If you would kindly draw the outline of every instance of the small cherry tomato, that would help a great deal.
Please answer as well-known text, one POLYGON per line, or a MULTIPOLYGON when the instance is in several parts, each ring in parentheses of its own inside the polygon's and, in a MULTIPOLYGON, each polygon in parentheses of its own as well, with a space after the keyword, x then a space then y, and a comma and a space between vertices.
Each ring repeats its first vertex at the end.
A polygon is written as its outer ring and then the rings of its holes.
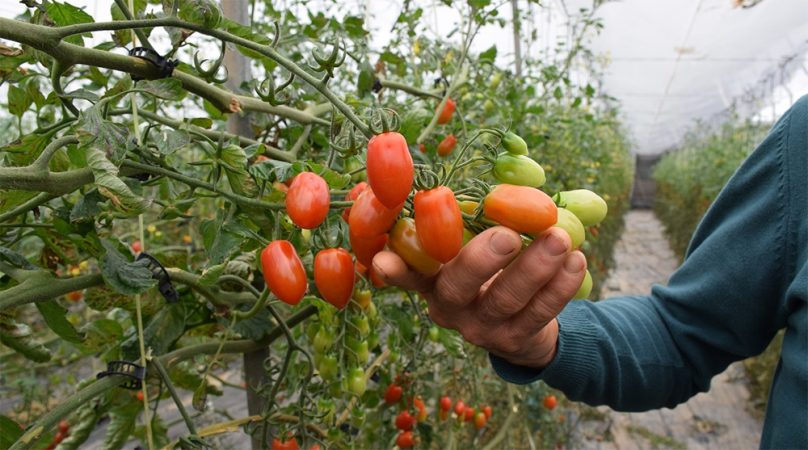
POLYGON ((464 226, 460 208, 451 189, 445 186, 439 186, 432 189, 417 192, 414 198, 415 227, 417 232, 418 238, 422 245, 425 252, 433 258, 442 263, 448 262, 455 257, 462 247, 463 243, 463 232, 464 226))
POLYGON ((454 410, 455 414, 461 417, 463 416, 465 411, 466 407, 465 403, 461 400, 458 400, 455 405, 454 410))
POLYGON ((58 423, 58 427, 59 431, 66 435, 68 432, 70 427, 68 421, 66 420, 62 420, 58 423))
POLYGON ((448 417, 449 415, 449 411, 447 410, 440 410, 438 413, 440 422, 441 421, 445 421, 448 417))
POLYGON ((591 226, 596 225, 602 221, 606 216, 608 211, 608 205, 599 195, 589 190, 583 189, 564 191, 558 193, 558 204, 567 209, 577 216, 584 226, 591 226))
POLYGON ((492 407, 487 405, 483 407, 482 410, 488 420, 492 415, 492 407))
POLYGON ((288 240, 276 240, 266 246, 261 255, 261 265, 265 281, 271 292, 283 302, 292 305, 298 304, 305 294, 307 287, 307 275, 302 263, 294 247, 288 240))
POLYGON ((53 439, 52 443, 57 444, 61 443, 64 439, 66 436, 66 434, 61 432, 62 431, 58 431, 53 438, 53 439))
POLYGON ((144 400, 144 394, 142 390, 141 391, 137 391, 136 398, 138 402, 143 402, 144 400))
POLYGON ((450 397, 446 396, 442 396, 440 400, 440 409, 443 411, 448 411, 452 408, 452 403, 450 397))
POLYGON ((317 369, 321 378, 325 381, 329 382, 334 380, 339 371, 338 361, 335 356, 330 355, 322 356, 317 366, 317 369))
POLYGON ((414 447, 414 439, 412 431, 403 431, 397 436, 396 441, 396 446, 402 449, 408 449, 414 447))
POLYGON ((84 297, 84 293, 81 291, 72 291, 65 295, 66 296, 68 300, 73 302, 77 302, 81 301, 84 297))
POLYGON ((559 207, 557 209, 558 219, 554 226, 563 229, 570 236, 572 249, 577 249, 585 241, 585 228, 577 216, 565 208, 559 207))
POLYGON ((412 430, 416 423, 417 419, 410 414, 409 411, 405 410, 400 413, 395 419, 395 424, 396 428, 404 431, 408 431, 412 430))
POLYGON ((132 242, 131 247, 132 251, 136 254, 138 254, 142 252, 142 245, 140 240, 135 240, 137 241, 132 242))
POLYGON ((398 220, 390 234, 390 238, 388 243, 389 247, 407 263, 412 268, 418 272, 427 275, 437 273, 440 268, 441 263, 427 254, 420 241, 417 233, 415 221, 410 218, 403 218, 398 220))
POLYGON ((465 422, 469 422, 472 421, 474 416, 475 412, 474 408, 467 406, 466 406, 464 411, 463 418, 465 422))
POLYGON ((348 372, 347 381, 347 385, 348 391, 357 396, 363 395, 366 389, 366 384, 364 371, 358 367, 354 367, 348 372))
POLYGON ((556 407, 557 403, 557 399, 555 395, 546 395, 544 398, 543 403, 544 407, 549 410, 553 410, 556 407))
POLYGON ((440 335, 440 331, 438 327, 433 325, 429 328, 428 333, 428 337, 430 341, 435 342, 439 342, 440 335))
POLYGON ((528 151, 526 142, 518 135, 508 130, 502 137, 502 144, 505 150, 510 153, 516 155, 526 155, 528 151))
POLYGON ((483 204, 484 213, 486 217, 500 224, 520 233, 539 233, 549 228, 557 222, 557 207, 550 197, 540 190, 531 187, 502 184, 496 186, 485 198, 483 204))
POLYGON ((318 291, 327 302, 339 309, 344 308, 350 300, 354 290, 355 276, 353 259, 346 249, 338 248, 331 248, 319 251, 314 259, 314 278, 318 291))
MULTIPOLYGON (((354 201, 358 198, 359 194, 363 191, 368 187, 367 183, 363 181, 355 185, 349 192, 346 196, 346 201, 354 201)), ((348 222, 349 217, 351 209, 350 207, 344 209, 342 213, 342 217, 345 222, 348 222)))
POLYGON ((501 183, 525 186, 529 186, 537 188, 542 186, 546 181, 544 169, 536 161, 525 155, 516 155, 504 152, 499 154, 494 164, 493 173, 496 179, 501 183))
POLYGON ((272 450, 299 450, 299 446, 297 441, 295 437, 291 437, 286 440, 281 440, 277 438, 273 438, 272 450))
MULTIPOLYGON (((359 194, 352 207, 349 216, 349 225, 350 231, 358 237, 363 237, 367 238, 381 235, 385 233, 391 228, 404 205, 403 202, 394 208, 389 208, 380 202, 373 189, 369 187, 359 194)), ((368 263, 366 266, 370 267, 368 263)))
POLYGON ((385 401, 388 405, 396 403, 400 401, 403 393, 403 388, 396 384, 390 384, 386 390, 384 396, 385 401))
POLYGON ((452 151, 455 147, 457 143, 457 138, 453 134, 449 134, 440 142, 437 148, 437 152, 439 156, 444 157, 448 156, 452 151))
POLYGON ((591 273, 587 269, 585 275, 585 276, 580 287, 573 297, 575 299, 583 299, 588 298, 592 290, 593 284, 591 273))
POLYGON ((483 428, 486 424, 488 419, 487 418, 485 414, 481 411, 474 413, 473 422, 475 428, 479 429, 483 428))
POLYGON ((405 138, 399 132, 387 132, 372 137, 368 143, 366 160, 368 181, 380 203, 391 209, 395 209, 407 199, 412 188, 414 172, 413 162, 405 138))
POLYGON ((349 238, 352 250, 356 257, 358 262, 368 271, 372 268, 372 261, 374 256, 379 252, 383 250, 385 245, 388 241, 388 235, 384 234, 368 237, 358 236, 351 230, 349 230, 349 238))
POLYGON ((419 151, 422 153, 427 153, 427 149, 425 145, 426 144, 421 143, 420 145, 419 143, 419 151))
POLYGON ((443 109, 439 112, 437 123, 440 124, 447 124, 451 119, 454 112, 456 108, 456 102, 448 97, 443 109))
POLYGON ((286 195, 285 202, 288 214, 293 223, 301 228, 310 229, 318 227, 325 219, 328 214, 330 203, 330 193, 327 184, 323 178, 316 174, 309 172, 302 172, 295 177, 286 195))
POLYGON ((420 397, 416 397, 413 401, 413 405, 418 409, 418 413, 416 417, 418 422, 423 422, 427 419, 427 414, 426 407, 423 401, 420 397))

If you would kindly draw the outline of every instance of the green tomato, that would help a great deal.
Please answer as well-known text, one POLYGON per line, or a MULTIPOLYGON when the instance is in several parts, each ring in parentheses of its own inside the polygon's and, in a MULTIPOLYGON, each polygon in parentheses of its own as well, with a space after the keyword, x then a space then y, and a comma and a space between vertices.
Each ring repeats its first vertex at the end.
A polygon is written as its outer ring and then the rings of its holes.
POLYGON ((496 179, 502 183, 540 188, 545 182, 545 174, 543 168, 535 161, 529 157, 524 155, 516 155, 506 152, 499 154, 494 165, 493 173, 496 179))
POLYGON ((352 318, 351 322, 353 326, 353 331, 358 331, 359 335, 364 337, 368 335, 370 331, 370 327, 368 317, 364 315, 357 315, 352 318))
POLYGON ((554 226, 561 228, 570 236, 572 243, 572 249, 576 249, 585 241, 585 228, 577 216, 567 209, 563 208, 558 208, 558 218, 556 223, 554 226))
POLYGON ((321 377, 324 381, 329 382, 334 380, 338 372, 338 362, 335 356, 327 355, 322 357, 317 365, 317 369, 321 377))
MULTIPOLYGON (((363 167, 362 162, 357 157, 353 156, 345 160, 344 167, 345 173, 353 172, 363 167)), ((358 183, 362 181, 366 181, 367 178, 365 169, 351 175, 351 179, 353 183, 358 183)))
POLYGON ((506 151, 512 154, 517 155, 527 155, 528 151, 527 145, 523 138, 516 134, 512 132, 508 131, 503 135, 502 140, 502 144, 506 151))
POLYGON ((358 364, 364 364, 368 362, 369 358, 369 344, 367 340, 360 341, 350 336, 346 338, 347 352, 348 358, 358 364))
POLYGON ((366 382, 364 378, 364 371, 359 367, 355 367, 349 370, 347 378, 347 390, 353 394, 357 396, 363 395, 366 389, 366 382))
POLYGON ((592 290, 593 284, 592 276, 588 270, 586 270, 585 276, 580 287, 573 297, 575 299, 583 299, 588 298, 592 290))
POLYGON ((380 339, 379 334, 374 331, 374 332, 370 333, 367 339, 369 349, 373 349, 377 346, 378 346, 380 339))
POLYGON ((574 213, 580 220, 584 226, 590 226, 597 225, 606 217, 608 209, 607 203, 597 194, 589 190, 583 189, 577 189, 579 190, 563 191, 558 194, 558 204, 574 213))
POLYGON ((182 0, 179 5, 178 16, 181 20, 195 24, 204 26, 206 28, 211 29, 215 28, 220 24, 222 17, 222 12, 217 2, 213 0, 182 0))
POLYGON ((483 108, 484 106, 484 113, 487 114, 491 114, 495 111, 496 107, 496 104, 491 99, 487 99, 484 103, 483 108))
POLYGON ((428 332, 428 338, 433 342, 439 342, 440 331, 438 327, 436 326, 431 326, 428 332))
POLYGON ((314 351, 320 353, 325 353, 331 346, 334 340, 334 336, 324 327, 321 327, 315 336, 313 343, 314 351))
POLYGON ((500 72, 496 72, 491 78, 489 85, 490 89, 496 89, 499 85, 501 81, 502 77, 502 73, 500 72))

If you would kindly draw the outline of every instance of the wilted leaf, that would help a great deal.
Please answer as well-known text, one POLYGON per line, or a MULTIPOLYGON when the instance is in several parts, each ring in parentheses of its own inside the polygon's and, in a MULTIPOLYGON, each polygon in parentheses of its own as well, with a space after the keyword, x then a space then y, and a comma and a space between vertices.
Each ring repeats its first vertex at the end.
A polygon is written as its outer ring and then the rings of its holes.
POLYGON ((118 292, 125 295, 135 295, 143 292, 152 287, 155 281, 152 277, 152 273, 146 266, 147 262, 144 260, 131 262, 122 255, 112 243, 107 240, 100 241, 106 250, 106 252, 101 261, 101 271, 106 284, 118 292))
POLYGON ((131 190, 118 176, 118 168, 108 160, 104 153, 95 146, 87 147, 86 155, 88 167, 92 170, 95 179, 94 181, 99 193, 110 200, 116 209, 125 214, 130 215, 136 215, 142 213, 145 209, 147 205, 144 199, 134 194, 131 190))

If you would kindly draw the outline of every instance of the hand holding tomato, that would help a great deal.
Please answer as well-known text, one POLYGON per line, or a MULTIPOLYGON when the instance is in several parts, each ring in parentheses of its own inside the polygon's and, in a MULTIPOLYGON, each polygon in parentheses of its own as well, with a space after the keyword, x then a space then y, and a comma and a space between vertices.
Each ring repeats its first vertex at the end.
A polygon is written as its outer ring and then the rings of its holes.
POLYGON ((563 230, 553 227, 539 237, 523 251, 521 238, 515 231, 502 227, 494 227, 483 232, 466 245, 454 259, 445 264, 437 274, 430 276, 420 274, 413 270, 396 254, 388 251, 380 252, 373 260, 373 267, 387 283, 420 291, 428 301, 430 317, 440 326, 457 330, 469 341, 515 364, 538 368, 546 366, 555 356, 558 334, 558 325, 555 318, 577 291, 584 277, 587 260, 580 251, 571 251, 570 237, 563 230))

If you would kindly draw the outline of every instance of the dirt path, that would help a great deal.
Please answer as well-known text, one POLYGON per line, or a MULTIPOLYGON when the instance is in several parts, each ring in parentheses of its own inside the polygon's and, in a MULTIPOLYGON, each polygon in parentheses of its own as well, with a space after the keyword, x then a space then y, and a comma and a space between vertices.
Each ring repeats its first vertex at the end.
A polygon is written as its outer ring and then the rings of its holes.
MULTIPOLYGON (((618 413, 605 406, 583 410, 589 420, 583 420, 570 447, 597 450, 616 450, 658 448, 687 449, 758 449, 762 423, 747 412, 748 391, 744 381, 742 363, 734 363, 728 370, 714 378, 709 392, 700 394, 673 409, 665 409, 641 413, 618 413)), ((602 290, 602 298, 623 295, 648 293, 652 284, 666 282, 678 263, 663 234, 662 225, 649 210, 633 210, 627 214, 624 236, 616 245, 616 267, 602 290)))

